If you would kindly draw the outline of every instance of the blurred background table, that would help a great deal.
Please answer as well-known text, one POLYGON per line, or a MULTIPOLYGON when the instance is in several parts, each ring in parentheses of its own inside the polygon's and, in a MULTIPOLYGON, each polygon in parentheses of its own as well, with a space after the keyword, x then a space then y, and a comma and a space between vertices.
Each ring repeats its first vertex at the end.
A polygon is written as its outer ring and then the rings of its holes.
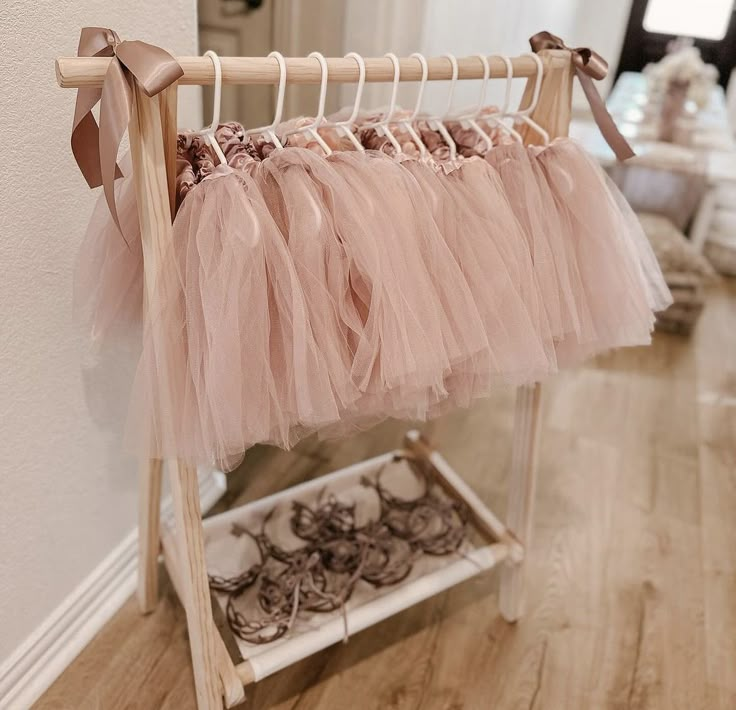
POLYGON ((642 73, 624 72, 618 79, 607 101, 607 106, 622 133, 629 140, 637 155, 624 164, 616 163, 614 155, 603 139, 590 116, 576 116, 571 126, 570 135, 581 143, 601 163, 621 189, 636 211, 660 214, 667 217, 683 232, 688 232, 692 245, 708 254, 733 255, 733 263, 736 268, 736 143, 722 87, 714 86, 705 105, 699 111, 692 101, 687 101, 683 113, 676 121, 673 142, 659 141, 662 97, 651 91, 647 77, 642 73))

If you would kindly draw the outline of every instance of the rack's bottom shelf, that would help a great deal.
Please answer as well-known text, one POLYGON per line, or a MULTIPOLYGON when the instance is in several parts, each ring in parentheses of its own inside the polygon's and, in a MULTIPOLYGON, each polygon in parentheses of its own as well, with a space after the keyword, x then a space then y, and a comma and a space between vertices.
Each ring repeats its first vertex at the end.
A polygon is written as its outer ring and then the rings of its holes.
MULTIPOLYGON (((236 638, 243 661, 236 667, 242 679, 257 681, 417 603, 491 568, 510 555, 512 545, 507 540, 489 543, 488 538, 468 522, 468 534, 457 552, 441 556, 423 555, 416 560, 410 573, 399 583, 378 588, 361 580, 355 585, 352 595, 343 607, 326 613, 313 613, 303 618, 301 612, 285 636, 268 643, 256 644, 236 638)), ((259 531, 266 525, 273 530, 284 548, 293 549, 300 541, 290 529, 293 502, 311 505, 328 494, 345 503, 355 504, 355 515, 365 523, 379 511, 380 500, 373 489, 360 484, 363 477, 374 479, 382 470, 381 479, 391 483, 392 494, 408 499, 420 494, 418 481, 405 460, 397 460, 397 455, 406 455, 407 451, 394 451, 337 471, 211 518, 204 521, 206 555, 209 574, 232 578, 257 562, 258 547, 251 536, 242 534, 242 530, 259 531)), ((228 595, 216 591, 217 600, 225 611, 228 595)))
MULTIPOLYGON (((476 575, 483 571, 491 568, 506 557, 507 546, 501 542, 471 551, 465 559, 460 559, 442 568, 403 583, 387 593, 356 605, 347 604, 347 622, 349 634, 354 634, 476 575)), ((345 632, 342 616, 338 615, 315 624, 315 628, 302 631, 268 647, 255 647, 255 653, 251 645, 243 655, 255 682, 300 660, 343 640, 345 632)))

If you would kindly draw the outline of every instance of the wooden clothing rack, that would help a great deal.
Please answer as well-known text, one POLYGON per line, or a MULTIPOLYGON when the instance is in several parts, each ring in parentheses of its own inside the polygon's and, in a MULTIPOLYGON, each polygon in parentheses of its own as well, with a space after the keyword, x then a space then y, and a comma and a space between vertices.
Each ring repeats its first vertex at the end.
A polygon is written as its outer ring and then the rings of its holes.
MULTIPOLYGON (((160 552, 186 613, 198 707, 205 710, 233 706, 244 700, 244 687, 278 668, 258 666, 248 660, 234 663, 215 625, 205 559, 205 547, 196 468, 182 461, 167 461, 174 512, 174 530, 162 529, 160 522, 162 460, 150 460, 143 463, 139 479, 139 558, 138 599, 142 613, 152 612, 158 599, 158 559, 160 552)), ((443 487, 464 501, 479 529, 491 540, 476 568, 416 593, 409 603, 415 603, 502 561, 499 607, 504 618, 512 623, 520 618, 523 604, 525 568, 531 533, 540 420, 541 386, 535 384, 519 387, 516 400, 507 524, 500 521, 436 452, 414 431, 406 435, 404 451, 425 461, 443 487)), ((171 241, 175 198, 177 124, 177 83, 150 99, 135 82, 129 133, 144 262, 144 303, 153 292, 160 264, 171 241)), ((554 138, 568 135, 574 70, 569 50, 546 50, 539 53, 544 69, 538 102, 531 117, 554 138)), ((64 88, 101 87, 110 58, 93 57, 58 58, 56 72, 59 85, 64 88)), ((223 82, 242 84, 279 82, 279 71, 276 59, 222 57, 223 82)), ((208 57, 177 57, 184 72, 178 85, 201 85, 214 83, 214 67, 208 57)), ((287 83, 319 83, 321 75, 317 60, 300 58, 287 60, 287 83)), ((513 58, 513 76, 528 78, 521 106, 530 106, 538 67, 532 57, 513 58)), ((353 59, 328 59, 329 81, 358 82, 358 69, 353 59)), ((393 65, 388 58, 366 59, 366 81, 393 81, 393 65)), ((481 63, 473 57, 458 59, 458 79, 479 79, 483 76, 481 63)), ((430 58, 428 80, 447 80, 452 77, 448 59, 430 58)), ((400 81, 419 81, 422 68, 415 59, 400 59, 400 81)), ((360 629, 404 608, 385 604, 383 611, 365 615, 360 629)), ((492 78, 505 77, 506 70, 501 58, 490 58, 492 78)), ((323 634, 323 639, 303 656, 338 640, 323 634)), ((162 398, 170 391, 163 366, 160 385, 162 398)), ((531 130, 523 126, 521 132, 527 142, 533 142, 531 130)))

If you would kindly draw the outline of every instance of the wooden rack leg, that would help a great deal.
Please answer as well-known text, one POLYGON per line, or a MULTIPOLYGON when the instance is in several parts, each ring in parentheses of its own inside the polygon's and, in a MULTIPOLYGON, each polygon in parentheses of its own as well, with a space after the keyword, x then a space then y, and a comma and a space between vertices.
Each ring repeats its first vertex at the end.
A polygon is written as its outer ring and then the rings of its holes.
MULTIPOLYGON (((167 257, 173 239, 171 219, 171 173, 167 174, 167 165, 172 166, 171 156, 176 144, 175 89, 168 90, 163 96, 148 97, 136 82, 133 87, 133 106, 129 132, 144 261, 144 304, 151 303, 154 296, 161 267, 167 257)), ((203 533, 196 468, 171 460, 169 468, 175 525, 176 554, 180 563, 180 582, 188 627, 198 708, 202 710, 221 710, 223 705, 217 668, 216 630, 212 613, 205 561, 203 533)), ((174 376, 178 364, 157 327, 152 328, 160 397, 167 408, 173 412, 174 376)), ((152 499, 150 488, 146 496, 152 499)))
POLYGON ((155 608, 158 601, 158 560, 160 548, 160 511, 162 472, 162 460, 151 459, 143 462, 139 471, 139 488, 138 511, 139 520, 138 559, 138 573, 137 594, 140 611, 144 614, 151 613, 155 608))
MULTIPOLYGON (((240 671, 235 666, 220 634, 216 632, 215 637, 218 671, 221 685, 221 689, 227 709, 239 704, 245 699, 244 685, 253 682, 252 668, 247 660, 239 665, 240 671)), ((179 598, 183 600, 183 591, 181 579, 180 565, 176 548, 176 544, 170 530, 164 529, 161 536, 161 542, 164 558, 170 579, 179 598)))
MULTIPOLYGON (((517 393, 508 503, 507 525, 525 547, 524 559, 520 564, 502 569, 499 603, 501 613, 505 619, 511 622, 518 620, 522 613, 524 598, 524 584, 532 526, 540 422, 541 384, 521 386, 517 393)), ((564 50, 545 50, 539 54, 544 67, 544 76, 538 100, 532 118, 546 129, 551 139, 568 135, 571 113, 574 70, 571 53, 564 50)), ((529 78, 520 106, 530 105, 534 91, 535 79, 529 78)), ((520 129, 526 143, 537 143, 538 137, 530 127, 525 125, 520 129)))
POLYGON ((517 392, 509 488, 509 497, 507 517, 507 525, 525 547, 524 559, 519 563, 505 566, 501 573, 499 604, 501 614, 508 622, 516 622, 523 612, 525 579, 532 528, 539 437, 540 431, 541 387, 539 383, 520 387, 517 392))
POLYGON ((198 705, 199 710, 222 710, 223 705, 217 668, 216 628, 213 619, 205 560, 203 532, 196 468, 177 461, 171 468, 170 481, 174 512, 176 549, 179 566, 179 583, 181 587, 182 602, 185 607, 198 705))
MULTIPOLYGON (((145 98, 141 99, 139 88, 134 89, 137 96, 135 118, 131 130, 131 151, 140 173, 135 175, 136 187, 145 199, 141 200, 140 209, 150 209, 157 196, 163 202, 165 185, 168 194, 169 214, 161 208, 162 222, 168 236, 175 208, 176 185, 177 85, 168 86, 155 100, 145 98), (153 137, 164 157, 164 166, 156 165, 145 159, 152 148, 147 144, 153 137), (157 122, 144 121, 140 124, 140 119, 152 117, 157 105, 160 116, 157 122)), ((162 460, 150 459, 143 462, 139 470, 138 498, 139 541, 138 578, 137 594, 140 611, 145 615, 155 609, 158 599, 158 560, 160 549, 160 515, 162 472, 162 460)), ((143 219, 142 236, 145 245, 161 237, 152 229, 152 221, 143 219)), ((145 319, 148 306, 149 292, 153 286, 148 277, 143 297, 143 314, 145 319)), ((156 265, 147 263, 148 273, 155 269, 156 265)))

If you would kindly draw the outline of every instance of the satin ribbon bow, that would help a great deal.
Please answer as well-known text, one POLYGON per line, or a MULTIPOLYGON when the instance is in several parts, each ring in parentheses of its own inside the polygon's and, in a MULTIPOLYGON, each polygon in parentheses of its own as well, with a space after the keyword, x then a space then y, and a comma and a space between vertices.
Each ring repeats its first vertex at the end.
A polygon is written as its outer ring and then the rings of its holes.
POLYGON ((89 186, 93 188, 103 184, 105 197, 113 219, 120 231, 120 224, 115 203, 114 180, 122 175, 116 161, 120 144, 129 122, 132 107, 133 81, 137 82, 148 98, 154 96, 183 76, 183 70, 172 56, 162 49, 141 41, 122 41, 112 29, 85 26, 81 31, 77 55, 81 57, 112 57, 101 88, 79 88, 77 95, 71 141, 72 150, 77 163, 89 186), (99 127, 91 110, 100 101, 100 121, 99 127))
POLYGON ((537 53, 546 49, 562 49, 570 51, 576 74, 588 101, 595 121, 604 138, 615 154, 618 160, 622 161, 634 156, 634 151, 619 130, 607 109, 603 100, 593 82, 605 78, 608 72, 608 63, 598 54, 589 48, 582 47, 576 48, 567 47, 562 39, 544 30, 532 36, 529 41, 533 52, 537 53))

